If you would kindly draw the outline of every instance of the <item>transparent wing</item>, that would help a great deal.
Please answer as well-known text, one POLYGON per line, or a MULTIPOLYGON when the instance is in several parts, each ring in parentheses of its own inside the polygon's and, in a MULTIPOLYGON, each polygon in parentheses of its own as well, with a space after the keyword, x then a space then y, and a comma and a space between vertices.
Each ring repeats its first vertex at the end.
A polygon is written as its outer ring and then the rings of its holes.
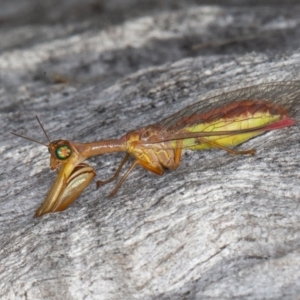
POLYGON ((204 119, 206 123, 210 119, 217 119, 223 116, 219 108, 221 107, 226 111, 226 105, 231 104, 232 102, 244 100, 264 100, 282 107, 288 112, 290 117, 297 119, 300 119, 300 81, 281 81, 283 82, 278 82, 262 84, 239 89, 225 93, 206 99, 201 100, 162 120, 156 124, 164 135, 168 133, 171 134, 179 133, 183 128, 193 123, 194 119, 198 119, 198 124, 201 123, 201 118, 196 117, 206 114, 208 111, 210 115, 205 117, 204 119))
MULTIPOLYGON (((225 128, 224 122, 219 120, 223 120, 228 117, 227 110, 237 115, 245 113, 245 110, 251 110, 250 116, 248 120, 255 121, 255 113, 262 109, 262 105, 266 106, 267 102, 271 110, 275 108, 286 118, 300 119, 300 81, 283 81, 256 85, 239 89, 209 98, 201 100, 162 120, 154 125, 150 125, 149 129, 153 134, 146 133, 152 137, 140 142, 145 146, 163 142, 182 139, 211 137, 210 141, 217 140, 223 136, 231 136, 244 133, 258 131, 263 128, 263 131, 272 130, 267 128, 268 126, 245 128, 239 128, 238 121, 228 118, 225 128), (229 122, 237 122, 237 129, 228 131, 227 129, 229 122), (186 131, 187 129, 202 124, 206 124, 201 130, 186 131), (243 103, 250 103, 250 105, 240 105, 243 103)), ((291 125, 285 125, 277 128, 285 127, 291 125)), ((195 146, 198 142, 195 139, 195 146)))

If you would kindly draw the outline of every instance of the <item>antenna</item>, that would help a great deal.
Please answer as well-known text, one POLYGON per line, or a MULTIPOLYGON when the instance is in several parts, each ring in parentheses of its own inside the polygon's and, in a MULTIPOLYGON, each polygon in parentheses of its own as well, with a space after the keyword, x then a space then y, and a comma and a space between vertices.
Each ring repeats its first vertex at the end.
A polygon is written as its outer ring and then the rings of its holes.
POLYGON ((48 149, 48 145, 43 143, 36 140, 22 135, 12 132, 10 133, 12 134, 19 137, 29 140, 42 145, 46 146, 48 149))
POLYGON ((48 135, 47 134, 44 128, 37 115, 35 116, 37 120, 45 135, 50 145, 51 142, 48 135))
MULTIPOLYGON (((11 134, 31 141, 45 146, 48 148, 48 145, 44 143, 38 141, 32 138, 27 137, 13 132, 11 132, 11 134)), ((46 137, 50 145, 51 142, 48 135, 47 134, 44 128, 37 115, 35 116, 46 137)))

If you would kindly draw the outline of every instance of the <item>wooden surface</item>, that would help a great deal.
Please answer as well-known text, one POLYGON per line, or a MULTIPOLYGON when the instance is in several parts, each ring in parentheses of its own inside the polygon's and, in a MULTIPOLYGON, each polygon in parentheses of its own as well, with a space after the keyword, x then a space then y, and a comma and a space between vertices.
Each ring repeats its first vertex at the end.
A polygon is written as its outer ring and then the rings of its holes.
MULTIPOLYGON (((73 0, 39 6, 33 1, 23 1, 23 8, 4 1, 1 17, 0 40, 0 160, 1 164, 0 175, 0 299, 264 299, 299 299, 300 291, 300 183, 299 126, 269 133, 243 144, 240 149, 257 148, 256 156, 232 156, 219 150, 185 153, 179 169, 159 177, 137 167, 113 198, 106 198, 115 182, 97 190, 93 183, 67 211, 34 219, 34 212, 40 206, 56 175, 49 170, 49 155, 46 147, 9 135, 11 130, 46 142, 34 116, 38 115, 52 139, 65 138, 74 141, 90 141, 121 136, 128 131, 156 122, 186 106, 207 97, 237 88, 265 82, 300 79, 299 28, 300 7, 242 7, 198 6, 196 2, 174 1, 174 7, 168 1, 144 5, 130 2, 109 1, 111 5, 95 2, 93 6, 85 8, 73 0)), ((105 179, 112 175, 122 158, 120 154, 92 158, 89 162, 97 169, 97 178, 105 179)))

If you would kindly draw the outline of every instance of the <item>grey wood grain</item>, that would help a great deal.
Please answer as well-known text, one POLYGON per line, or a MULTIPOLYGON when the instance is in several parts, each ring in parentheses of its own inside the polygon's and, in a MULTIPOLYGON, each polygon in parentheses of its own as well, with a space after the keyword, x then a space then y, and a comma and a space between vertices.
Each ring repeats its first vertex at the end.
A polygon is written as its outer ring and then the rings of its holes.
MULTIPOLYGON (((0 299, 298 299, 300 292, 300 227, 299 125, 265 134, 242 145, 240 149, 257 149, 256 156, 232 156, 218 150, 186 153, 178 170, 159 177, 137 167, 113 198, 106 198, 115 182, 97 190, 93 184, 65 212, 50 214, 36 220, 33 215, 42 202, 56 175, 49 170, 49 154, 45 147, 11 136, 11 130, 46 142, 34 116, 38 115, 52 139, 64 138, 74 141, 90 141, 121 136, 130 130, 154 123, 186 106, 205 98, 238 88, 260 83, 285 80, 299 80, 300 55, 299 50, 299 7, 244 7, 196 6, 196 2, 189 2, 172 10, 168 5, 161 10, 158 4, 150 10, 135 6, 136 15, 127 11, 133 4, 128 0, 118 11, 120 20, 110 19, 111 10, 104 7, 105 23, 94 16, 71 19, 64 23, 60 14, 52 13, 41 26, 34 25, 32 20, 43 20, 30 14, 35 2, 26 0, 29 13, 20 20, 8 14, 1 28, 0 81, 0 126, 1 194, 0 209, 0 299), (59 23, 50 24, 51 17, 59 23)), ((97 178, 104 179, 112 175, 122 157, 121 153, 94 158, 88 161, 97 169, 97 178)), ((66 1, 71 12, 76 11, 76 2, 66 1)), ((60 12, 60 7, 49 6, 51 12, 60 12)), ((17 7, 14 16, 20 16, 22 10, 17 7)))

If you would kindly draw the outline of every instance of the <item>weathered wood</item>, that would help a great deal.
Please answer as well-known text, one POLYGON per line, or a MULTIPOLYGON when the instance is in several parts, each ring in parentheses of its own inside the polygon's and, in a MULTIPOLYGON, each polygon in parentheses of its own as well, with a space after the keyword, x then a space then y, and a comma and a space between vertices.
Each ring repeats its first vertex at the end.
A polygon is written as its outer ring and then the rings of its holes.
MULTIPOLYGON (((299 40, 299 8, 289 9, 289 14, 283 15, 284 8, 247 8, 186 7, 173 12, 156 10, 151 14, 141 10, 137 19, 130 15, 118 24, 99 25, 99 20, 92 18, 90 22, 56 26, 46 25, 42 28, 33 26, 8 27, 1 30, 0 77, 1 81, 0 114, 1 137, 0 142, 1 177, 0 197, 0 295, 1 299, 283 299, 295 299, 300 292, 299 246, 300 242, 299 126, 269 133, 239 147, 244 149, 257 148, 256 156, 231 156, 221 151, 187 152, 179 169, 159 178, 137 167, 113 198, 106 198, 115 182, 98 190, 93 185, 66 211, 36 219, 32 216, 42 202, 56 175, 48 169, 49 155, 46 148, 8 134, 12 131, 46 141, 34 117, 38 115, 52 139, 65 138, 76 141, 87 141, 120 136, 128 131, 157 121, 200 99, 236 88, 264 82, 299 79, 300 55, 296 45, 299 40), (20 40, 21 32, 25 37, 19 50, 16 45, 20 40), (198 50, 191 50, 198 42, 202 45, 198 50)), ((97 178, 105 179, 112 175, 122 156, 110 155, 89 160, 97 169, 97 178)))

